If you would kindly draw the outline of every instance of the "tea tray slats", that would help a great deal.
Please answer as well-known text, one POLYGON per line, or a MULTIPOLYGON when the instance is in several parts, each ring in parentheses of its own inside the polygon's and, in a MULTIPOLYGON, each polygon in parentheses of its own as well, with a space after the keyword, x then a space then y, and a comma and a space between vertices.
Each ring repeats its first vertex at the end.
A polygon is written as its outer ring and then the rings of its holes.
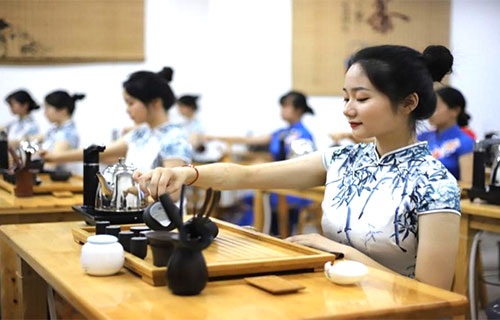
MULTIPOLYGON (((252 274, 294 270, 313 269, 322 269, 325 262, 334 260, 335 256, 329 253, 284 241, 264 234, 215 219, 213 219, 219 228, 219 235, 209 247, 203 251, 207 266, 209 277, 234 276, 242 276, 252 274)), ((157 267, 153 265, 151 250, 148 245, 147 257, 143 260, 125 251, 125 267, 137 274, 146 282, 155 286, 162 286, 166 284, 166 267, 157 267)), ((95 234, 95 227, 86 226, 72 229, 73 237, 77 243, 85 243, 88 236, 95 234)), ((123 225, 122 230, 128 230, 132 225, 123 225)))

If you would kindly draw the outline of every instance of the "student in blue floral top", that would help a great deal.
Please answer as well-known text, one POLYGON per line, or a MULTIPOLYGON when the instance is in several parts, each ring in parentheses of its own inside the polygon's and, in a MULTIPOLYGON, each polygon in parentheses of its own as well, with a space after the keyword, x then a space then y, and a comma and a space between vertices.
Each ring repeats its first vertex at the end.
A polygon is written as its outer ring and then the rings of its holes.
MULTIPOLYGON (((180 126, 170 123, 168 116, 168 111, 176 101, 174 94, 169 84, 174 71, 167 67, 157 73, 146 71, 139 71, 134 73, 123 83, 124 91, 124 99, 127 105, 127 112, 137 126, 120 139, 106 146, 106 150, 101 155, 101 159, 105 161, 108 158, 126 157, 126 162, 133 165, 140 170, 149 170, 158 166, 172 167, 182 165, 191 162, 192 150, 185 133, 180 126)), ((44 155, 46 161, 56 162, 81 161, 83 157, 82 149, 71 152, 59 153, 51 153, 44 155)))
POLYGON ((38 135, 40 131, 38 125, 32 116, 31 112, 40 108, 40 106, 36 103, 28 92, 24 90, 18 90, 8 95, 5 100, 8 103, 12 113, 18 116, 18 119, 11 121, 5 126, 0 128, 0 130, 5 130, 7 133, 9 142, 9 146, 16 148, 20 141, 38 135))
POLYGON ((375 137, 374 143, 331 148, 291 160, 252 166, 241 166, 233 164, 215 164, 191 168, 158 169, 145 173, 136 172, 135 176, 144 191, 155 197, 165 192, 175 192, 184 183, 219 189, 262 188, 307 188, 322 185, 326 186, 324 199, 322 224, 324 235, 310 234, 291 237, 289 241, 328 251, 343 252, 347 259, 356 260, 370 266, 393 271, 439 287, 450 289, 452 283, 458 246, 460 210, 458 186, 454 178, 439 161, 432 157, 425 142, 416 142, 415 121, 430 117, 436 107, 436 96, 433 89, 433 81, 440 81, 451 69, 453 58, 449 50, 441 46, 429 46, 422 54, 407 47, 387 45, 365 48, 354 54, 349 61, 344 83, 344 113, 352 128, 353 135, 360 139, 375 137))
POLYGON ((72 117, 75 109, 75 102, 84 98, 86 96, 82 94, 75 94, 71 95, 65 91, 58 90, 50 93, 45 98, 45 103, 44 112, 47 119, 52 125, 46 133, 41 136, 42 145, 42 149, 52 152, 63 152, 72 149, 76 149, 79 145, 79 135, 72 117))

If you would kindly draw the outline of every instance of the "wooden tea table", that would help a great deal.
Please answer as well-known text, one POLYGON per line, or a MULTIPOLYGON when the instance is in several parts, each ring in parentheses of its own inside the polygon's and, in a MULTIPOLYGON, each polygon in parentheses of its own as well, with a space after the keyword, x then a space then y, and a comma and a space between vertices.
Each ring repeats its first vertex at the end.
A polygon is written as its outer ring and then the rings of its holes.
MULTIPOLYGON (((73 240, 71 229, 82 224, 77 222, 34 224, 0 226, 0 240, 4 246, 10 246, 18 263, 16 270, 6 270, 7 274, 2 275, 2 318, 20 318, 25 317, 46 318, 46 284, 48 284, 85 316, 93 319, 241 319, 364 318, 401 318, 405 317, 420 318, 441 318, 464 314, 467 300, 464 296, 427 285, 405 277, 373 269, 369 269, 369 275, 356 286, 340 286, 327 281, 322 272, 297 274, 282 276, 307 288, 297 293, 275 296, 248 285, 242 279, 211 281, 200 295, 191 297, 173 296, 167 287, 153 287, 125 269, 113 277, 94 277, 86 275, 82 270, 79 261, 81 246, 73 240)), ((8 257, 2 256, 1 264, 8 257)))
POLYGON ((74 194, 67 196, 57 196, 50 194, 35 195, 31 197, 26 197, 20 198, 13 195, 4 190, 0 189, 0 225, 10 224, 44 222, 61 221, 68 221, 83 220, 81 215, 72 210, 71 206, 82 204, 83 200, 82 194, 74 194))
POLYGON ((500 206, 477 202, 472 202, 467 199, 461 200, 461 210, 460 235, 459 248, 457 258, 457 264, 455 274, 455 279, 453 291, 462 294, 466 294, 470 288, 468 288, 468 269, 470 257, 470 251, 473 238, 476 233, 481 230, 486 231, 500 233, 500 206))
POLYGON ((77 176, 71 177, 70 181, 66 182, 49 182, 50 178, 45 174, 39 175, 42 180, 42 184, 35 187, 36 191, 32 197, 16 197, 13 192, 11 185, 4 181, 0 174, 0 225, 8 224, 44 222, 82 220, 81 215, 73 211, 71 205, 79 205, 83 203, 83 197, 82 193, 83 185, 82 178, 77 176))

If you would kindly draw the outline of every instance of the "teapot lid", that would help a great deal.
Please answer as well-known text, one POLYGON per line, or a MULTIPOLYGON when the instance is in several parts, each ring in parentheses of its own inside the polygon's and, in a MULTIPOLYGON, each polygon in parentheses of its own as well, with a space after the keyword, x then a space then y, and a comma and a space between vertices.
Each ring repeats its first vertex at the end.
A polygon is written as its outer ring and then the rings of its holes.
POLYGON ((39 145, 37 141, 35 140, 24 140, 20 142, 19 147, 22 151, 33 154, 37 152, 39 149, 39 145))
POLYGON ((125 158, 121 157, 122 158, 119 158, 117 163, 108 166, 104 171, 104 173, 109 173, 113 175, 119 172, 124 172, 122 171, 133 173, 136 169, 133 165, 129 165, 125 163, 125 158))

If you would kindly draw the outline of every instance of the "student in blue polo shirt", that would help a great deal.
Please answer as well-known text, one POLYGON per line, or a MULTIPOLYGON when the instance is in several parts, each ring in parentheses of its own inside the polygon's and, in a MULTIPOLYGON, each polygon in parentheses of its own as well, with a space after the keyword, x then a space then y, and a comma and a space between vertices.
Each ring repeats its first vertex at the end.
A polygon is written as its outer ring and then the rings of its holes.
POLYGON ((269 146, 269 151, 275 161, 284 160, 291 156, 291 143, 299 139, 304 142, 309 144, 314 151, 315 147, 314 140, 310 131, 306 128, 302 122, 303 116, 308 113, 314 115, 314 111, 307 103, 307 97, 299 91, 291 91, 281 96, 279 102, 281 106, 281 118, 288 123, 287 127, 279 129, 270 134, 266 134, 258 136, 242 137, 234 137, 206 136, 205 140, 220 140, 231 143, 240 143, 249 145, 254 147, 263 146, 269 146))
POLYGON ((437 98, 437 106, 435 112, 429 121, 435 128, 435 130, 422 133, 417 137, 421 141, 427 141, 432 155, 441 162, 453 175, 458 180, 470 181, 471 175, 471 166, 474 143, 473 139, 462 130, 457 123, 460 119, 468 116, 465 112, 465 100, 460 91, 450 87, 444 87, 436 90, 437 98))
MULTIPOLYGON (((308 113, 314 115, 314 110, 307 104, 307 98, 303 93, 296 91, 289 91, 280 97, 279 101, 281 108, 281 118, 288 123, 288 126, 277 130, 272 133, 259 136, 247 137, 205 137, 209 140, 220 140, 232 143, 241 143, 246 144, 254 148, 269 146, 268 149, 274 161, 282 161, 300 155, 292 147, 293 142, 300 143, 303 151, 315 151, 316 149, 313 137, 310 131, 306 128, 302 122, 303 116, 308 113)), ((291 210, 290 224, 294 225, 297 220, 298 212, 303 208, 312 202, 309 200, 292 196, 287 196, 287 202, 291 210)), ((278 198, 276 194, 271 194, 271 206, 273 209, 277 208, 278 198)), ((271 229, 271 233, 277 233, 277 226, 274 214, 271 229)), ((248 197, 244 200, 249 206, 253 202, 253 198, 248 197)))

